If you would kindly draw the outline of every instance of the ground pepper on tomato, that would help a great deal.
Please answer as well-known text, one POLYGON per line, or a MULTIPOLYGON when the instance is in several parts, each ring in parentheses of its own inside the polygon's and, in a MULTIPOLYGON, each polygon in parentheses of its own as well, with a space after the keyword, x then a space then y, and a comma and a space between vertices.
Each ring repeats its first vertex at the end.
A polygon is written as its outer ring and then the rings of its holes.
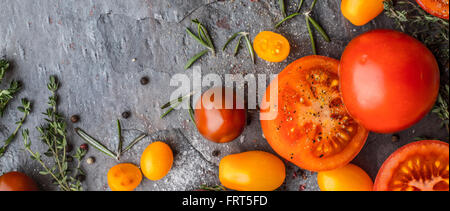
POLYGON ((321 171, 335 169, 346 165, 359 153, 367 138, 368 132, 348 115, 342 102, 340 93, 338 89, 338 78, 337 73, 339 61, 331 58, 320 56, 307 56, 292 63, 281 72, 276 79, 268 88, 261 104, 261 125, 265 136, 269 144, 279 155, 302 168, 314 171, 321 171), (270 94, 271 86, 278 86, 278 101, 270 100, 270 94), (273 119, 264 119, 263 116, 273 116, 273 119))

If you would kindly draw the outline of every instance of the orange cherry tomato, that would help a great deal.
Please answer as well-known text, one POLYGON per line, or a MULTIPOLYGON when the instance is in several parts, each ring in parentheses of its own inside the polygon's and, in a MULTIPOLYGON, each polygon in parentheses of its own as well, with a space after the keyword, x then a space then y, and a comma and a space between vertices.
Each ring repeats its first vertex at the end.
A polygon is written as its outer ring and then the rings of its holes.
POLYGON ((253 43, 254 49, 257 55, 264 60, 271 62, 280 62, 285 60, 289 55, 290 51, 290 47, 289 43, 287 39, 281 35, 270 31, 261 31, 255 38, 253 43))
POLYGON ((233 190, 242 191, 273 191, 282 185, 285 179, 285 166, 283 162, 273 154, 261 151, 251 151, 247 152, 225 156, 220 162, 219 167, 219 178, 223 186, 233 190))
POLYGON ((347 46, 342 56, 339 69, 340 89, 345 106, 352 117, 368 130, 380 133, 394 133, 408 128, 422 119, 431 109, 434 105, 438 95, 440 79, 439 67, 434 55, 422 43, 410 36, 393 30, 373 30, 354 38, 347 46))
POLYGON ((440 18, 449 20, 449 0, 416 0, 416 1, 424 10, 433 15, 440 18))
POLYGON ((353 164, 349 164, 344 167, 328 171, 319 172, 317 176, 318 183, 319 187, 322 191, 373 191, 373 181, 366 172, 359 167, 353 164))
POLYGON ((108 184, 111 190, 114 191, 133 191, 141 182, 142 178, 142 174, 139 168, 133 164, 127 163, 121 163, 123 164, 118 164, 114 166, 108 171, 107 176, 108 184))
POLYGON ((213 142, 220 143, 226 143, 234 140, 241 135, 244 130, 246 123, 246 111, 242 103, 238 100, 234 91, 223 87, 215 87, 205 92, 198 101, 195 108, 195 120, 198 131, 207 139, 213 142), (221 99, 216 98, 215 94, 218 94, 221 93, 221 99), (232 97, 226 94, 227 90, 231 93, 233 93, 232 97), (226 106, 228 101, 229 106, 226 106))
POLYGON ((277 77, 278 91, 278 101, 269 99, 274 81, 268 87, 261 106, 261 116, 274 116, 274 120, 266 120, 261 118, 261 124, 264 135, 271 147, 282 157, 302 168, 314 171, 325 171, 345 166, 360 152, 368 136, 368 131, 361 126, 348 115, 342 102, 340 93, 338 89, 338 78, 337 74, 339 61, 331 58, 320 56, 306 56, 292 63, 283 70, 277 77))
POLYGON ((8 172, 10 173, 6 173, 1 176, 0 177, 0 191, 38 191, 38 188, 36 184, 31 178, 24 174, 20 172, 8 172))
POLYGON ((166 143, 158 141, 159 142, 154 142, 147 147, 144 151, 141 157, 140 163, 142 171, 145 177, 151 180, 159 180, 166 176, 170 170, 172 166, 173 162, 173 153, 170 147, 166 143))
POLYGON ((342 0, 341 5, 341 9, 343 16, 349 20, 353 24, 357 26, 361 26, 366 24, 379 15, 383 11, 384 7, 383 2, 385 0, 342 0))
POLYGON ((425 140, 408 144, 399 149, 390 156, 384 163, 379 171, 375 181, 374 190, 379 191, 449 191, 449 144, 441 141, 431 140, 425 140))

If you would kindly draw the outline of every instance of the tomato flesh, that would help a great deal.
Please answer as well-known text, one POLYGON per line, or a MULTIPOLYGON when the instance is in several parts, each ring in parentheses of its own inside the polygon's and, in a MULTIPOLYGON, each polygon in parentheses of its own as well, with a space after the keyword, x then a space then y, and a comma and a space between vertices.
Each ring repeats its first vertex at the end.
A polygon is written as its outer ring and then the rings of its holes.
POLYGON ((426 11, 431 14, 437 17, 444 19, 449 19, 449 0, 416 0, 419 5, 426 11))
POLYGON ((294 62, 278 75, 278 102, 270 102, 270 85, 267 89, 265 99, 261 105, 261 114, 273 113, 276 118, 272 120, 261 120, 262 129, 267 140, 274 150, 281 156, 302 168, 314 171, 323 171, 341 167, 349 163, 359 152, 363 146, 369 133, 347 114, 341 99, 338 88, 338 81, 337 70, 339 61, 330 58, 319 56, 308 56, 294 62))
POLYGON ((380 191, 449 191, 449 144, 440 141, 424 140, 406 145, 395 152, 385 161, 378 174, 375 183, 375 190, 380 191))

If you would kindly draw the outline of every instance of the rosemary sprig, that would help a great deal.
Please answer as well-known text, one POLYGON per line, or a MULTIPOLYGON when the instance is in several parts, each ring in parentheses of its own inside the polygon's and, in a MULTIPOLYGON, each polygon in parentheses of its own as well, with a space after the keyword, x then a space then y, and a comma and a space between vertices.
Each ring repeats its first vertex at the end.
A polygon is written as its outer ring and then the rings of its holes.
MULTIPOLYGON (((51 168, 43 161, 39 152, 33 152, 31 149, 31 143, 29 140, 28 130, 24 130, 22 134, 24 141, 25 150, 31 155, 31 158, 41 164, 44 169, 40 174, 45 175, 51 175, 55 182, 61 190, 68 191, 74 191, 83 190, 81 183, 81 181, 78 176, 71 175, 70 172, 78 172, 79 167, 75 168, 75 171, 69 165, 67 158, 69 156, 66 151, 68 143, 67 140, 67 133, 65 119, 62 115, 58 113, 57 104, 57 95, 56 93, 59 88, 59 84, 54 76, 51 76, 47 87, 51 94, 48 101, 49 108, 43 114, 46 116, 44 125, 37 127, 37 129, 40 134, 40 140, 47 146, 48 150, 43 154, 49 157, 53 158, 53 165, 51 168)), ((83 156, 78 156, 80 163, 83 156)))
POLYGON ((17 109, 21 112, 23 113, 23 117, 18 121, 16 123, 16 128, 12 134, 4 141, 4 145, 1 147, 0 148, 0 158, 3 157, 8 147, 15 138, 19 130, 25 121, 27 117, 31 111, 31 103, 26 99, 22 99, 21 102, 22 102, 22 106, 18 107, 17 109))
POLYGON ((161 106, 161 110, 162 109, 170 108, 160 116, 161 119, 168 115, 168 114, 174 110, 180 105, 181 105, 183 101, 187 98, 191 99, 189 98, 196 92, 192 92, 187 95, 183 96, 182 96, 176 99, 164 104, 165 105, 161 106))
POLYGON ((126 147, 125 148, 122 153, 124 153, 131 149, 132 147, 143 139, 149 135, 146 134, 142 134, 136 138, 126 147))
POLYGON ((81 129, 79 128, 75 128, 75 132, 85 141, 101 152, 115 159, 118 159, 117 155, 102 144, 91 136, 81 129))
MULTIPOLYGON (((12 80, 8 89, 4 90, 0 89, 0 117, 2 117, 7 106, 11 99, 13 99, 14 95, 21 89, 21 85, 18 81, 14 80, 12 80)), ((0 84, 6 72, 10 66, 9 62, 5 60, 0 60, 0 84)))
POLYGON ((209 51, 214 55, 215 55, 215 49, 214 44, 207 30, 203 25, 201 22, 196 19, 195 18, 192 22, 197 25, 197 30, 198 35, 196 35, 188 28, 186 28, 186 32, 193 38, 197 41, 202 45, 208 49, 204 50, 197 54, 193 57, 189 59, 184 68, 187 69, 191 67, 195 62, 209 51))
MULTIPOLYGON (((309 9, 304 13, 303 14, 305 17, 307 27, 309 36, 310 37, 313 54, 317 54, 316 46, 313 33, 312 30, 311 25, 316 29, 326 42, 330 42, 331 40, 328 35, 325 31, 316 20, 312 18, 311 14, 318 0, 314 0, 311 5, 309 9)), ((296 12, 286 17, 275 25, 275 29, 282 25, 286 21, 298 16, 301 15, 300 11, 302 7, 304 1, 303 0, 299 0, 298 4, 298 8, 296 12)))
POLYGON ((215 191, 226 191, 226 188, 224 186, 218 185, 210 187, 211 186, 205 185, 200 185, 199 190, 215 191))
POLYGON ((223 48, 221 49, 224 51, 228 45, 229 44, 237 37, 239 36, 238 41, 234 50, 234 56, 236 56, 239 50, 240 43, 243 37, 244 37, 245 41, 245 46, 246 46, 251 58, 253 63, 255 63, 255 54, 252 43, 251 42, 248 36, 249 36, 249 33, 247 32, 239 32, 234 34, 227 40, 227 41, 223 48))
POLYGON ((286 17, 286 11, 285 4, 284 0, 278 0, 278 3, 283 16, 284 17, 286 17))
POLYGON ((122 132, 120 120, 117 120, 118 134, 118 141, 117 158, 115 159, 119 160, 122 153, 123 140, 122 136, 122 132))
MULTIPOLYGON (((448 66, 449 58, 449 50, 448 46, 449 38, 449 21, 434 16, 429 14, 416 4, 410 1, 404 0, 399 0, 395 1, 387 0, 384 3, 385 15, 392 19, 400 30, 411 35, 425 44, 433 53, 436 57, 439 63, 441 72, 441 78, 448 78, 449 70, 448 66)), ((440 94, 432 113, 436 113, 442 121, 442 124, 446 127, 448 133, 449 117, 448 111, 449 95, 448 80, 441 80, 440 94)))

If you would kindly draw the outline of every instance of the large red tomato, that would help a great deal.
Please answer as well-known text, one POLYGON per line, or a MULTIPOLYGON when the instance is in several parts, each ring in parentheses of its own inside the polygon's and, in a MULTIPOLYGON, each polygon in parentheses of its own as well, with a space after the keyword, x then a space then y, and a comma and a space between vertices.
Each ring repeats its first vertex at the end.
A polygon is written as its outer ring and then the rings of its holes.
POLYGON ((302 168, 314 171, 325 171, 345 166, 359 153, 365 142, 369 132, 358 124, 348 115, 342 102, 338 87, 338 79, 337 72, 339 61, 331 58, 320 56, 307 56, 292 63, 283 70, 267 89, 264 99, 261 105, 261 124, 265 137, 270 145, 280 156, 302 168), (278 94, 278 100, 270 100, 271 94, 278 94), (273 86, 278 86, 278 92, 273 93, 273 86), (271 116, 275 118, 265 118, 271 116))
POLYGON ((424 140, 407 144, 392 154, 384 163, 378 173, 375 183, 374 190, 379 191, 449 191, 449 144, 444 142, 433 140, 424 140))
POLYGON ((38 189, 37 185, 36 184, 31 178, 24 174, 20 172, 8 172, 10 173, 6 173, 1 176, 0 177, 0 191, 37 191, 38 189))
POLYGON ((408 128, 423 118, 433 106, 437 97, 439 89, 439 70, 437 62, 432 53, 419 41, 403 33, 391 30, 373 30, 357 37, 348 44, 342 56, 339 70, 340 84, 340 89, 343 101, 350 115, 354 118, 368 130, 381 133, 391 133, 408 128))

